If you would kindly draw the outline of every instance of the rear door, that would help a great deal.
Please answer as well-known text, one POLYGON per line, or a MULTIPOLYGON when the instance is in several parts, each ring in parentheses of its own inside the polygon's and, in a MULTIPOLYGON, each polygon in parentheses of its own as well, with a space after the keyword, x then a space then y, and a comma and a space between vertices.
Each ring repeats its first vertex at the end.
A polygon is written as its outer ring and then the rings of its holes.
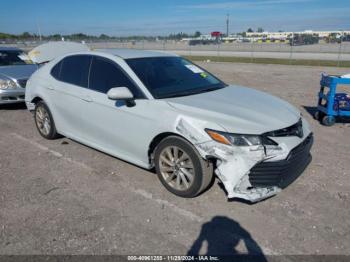
POLYGON ((85 139, 86 137, 84 130, 88 127, 88 119, 84 113, 88 104, 92 101, 88 96, 87 92, 88 82, 88 75, 92 57, 88 55, 75 55, 66 57, 52 69, 51 74, 54 78, 55 83, 52 86, 54 90, 52 90, 54 94, 52 101, 54 108, 54 117, 58 131, 67 136, 78 139, 85 139))

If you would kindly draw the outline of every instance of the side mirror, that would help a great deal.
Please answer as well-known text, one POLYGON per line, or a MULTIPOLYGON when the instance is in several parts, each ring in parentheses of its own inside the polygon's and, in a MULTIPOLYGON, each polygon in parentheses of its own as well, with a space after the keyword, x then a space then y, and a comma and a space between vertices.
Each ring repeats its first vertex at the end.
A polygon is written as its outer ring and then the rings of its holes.
POLYGON ((116 88, 111 88, 107 93, 108 98, 112 100, 133 100, 134 97, 130 90, 126 87, 114 87, 116 88))

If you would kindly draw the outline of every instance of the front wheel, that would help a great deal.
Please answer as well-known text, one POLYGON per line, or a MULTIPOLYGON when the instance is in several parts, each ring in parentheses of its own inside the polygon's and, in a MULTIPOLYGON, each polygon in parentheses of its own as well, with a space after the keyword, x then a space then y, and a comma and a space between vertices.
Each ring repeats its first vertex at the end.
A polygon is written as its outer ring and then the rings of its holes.
POLYGON ((204 160, 190 143, 181 137, 174 136, 170 136, 161 141, 155 151, 155 165, 158 177, 167 190, 178 196, 188 198, 195 197, 208 187, 213 177, 213 164, 204 160))
POLYGON ((41 136, 42 136, 47 139, 54 139, 58 137, 58 136, 52 116, 50 111, 47 105, 42 101, 41 101, 36 104, 34 116, 36 126, 41 136))

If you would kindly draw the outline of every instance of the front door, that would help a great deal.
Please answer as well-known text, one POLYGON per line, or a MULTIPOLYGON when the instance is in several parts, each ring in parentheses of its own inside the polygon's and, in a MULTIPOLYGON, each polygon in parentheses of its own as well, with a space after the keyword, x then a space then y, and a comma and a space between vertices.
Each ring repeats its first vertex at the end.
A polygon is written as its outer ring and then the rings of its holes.
POLYGON ((90 141, 94 143, 95 147, 100 147, 100 149, 129 161, 136 162, 140 161, 139 165, 143 165, 147 160, 147 149, 154 133, 156 126, 153 119, 158 112, 152 112, 152 108, 151 104, 156 101, 146 99, 142 92, 124 71, 115 62, 105 58, 94 56, 92 62, 90 70, 88 95, 93 99, 84 113, 90 118, 89 128, 86 131, 90 141), (135 100, 135 106, 130 106, 126 105, 125 101, 117 100, 119 101, 111 100, 107 97, 108 90, 115 87, 127 87, 133 93, 135 100))

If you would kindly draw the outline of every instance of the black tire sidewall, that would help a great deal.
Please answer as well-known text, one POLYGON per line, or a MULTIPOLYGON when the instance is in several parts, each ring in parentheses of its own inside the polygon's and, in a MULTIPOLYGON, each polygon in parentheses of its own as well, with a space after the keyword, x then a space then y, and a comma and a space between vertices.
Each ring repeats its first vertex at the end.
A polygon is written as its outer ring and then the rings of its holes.
POLYGON ((203 180, 203 173, 200 156, 196 150, 190 143, 183 139, 175 136, 170 137, 166 138, 162 141, 160 143, 157 147, 154 154, 155 166, 158 177, 163 185, 165 186, 167 190, 178 196, 187 198, 191 198, 196 196, 200 193, 201 187, 203 180), (159 162, 160 153, 162 152, 164 148, 168 147, 170 146, 176 146, 188 154, 192 161, 194 168, 194 180, 192 184, 189 189, 182 191, 177 190, 168 185, 165 181, 160 171, 159 162))
POLYGON ((45 138, 48 139, 54 139, 57 135, 53 118, 51 113, 48 107, 45 102, 41 101, 36 104, 34 115, 35 123, 35 124, 40 135, 45 138), (39 107, 43 107, 47 112, 49 116, 50 120, 50 131, 48 135, 43 134, 40 130, 38 126, 38 124, 36 118, 37 110, 39 107))

